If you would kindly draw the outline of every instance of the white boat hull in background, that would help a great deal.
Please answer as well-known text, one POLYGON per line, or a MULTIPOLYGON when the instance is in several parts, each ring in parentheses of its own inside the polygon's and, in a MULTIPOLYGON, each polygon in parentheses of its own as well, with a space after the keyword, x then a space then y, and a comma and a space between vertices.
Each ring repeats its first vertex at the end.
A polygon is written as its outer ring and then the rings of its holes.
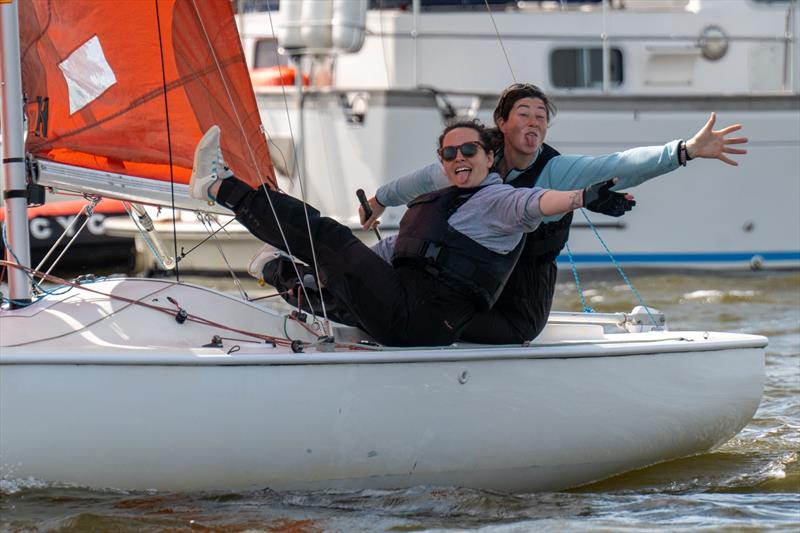
MULTIPOLYGON (((717 161, 697 160, 631 190, 637 201, 637 208, 619 219, 587 212, 614 257, 624 266, 659 268, 747 269, 800 268, 800 211, 797 207, 800 188, 796 173, 800 165, 800 100, 787 96, 755 98, 744 96, 721 96, 704 98, 555 97, 560 108, 546 140, 564 154, 600 155, 643 145, 660 145, 670 140, 690 137, 707 119, 711 110, 718 111, 718 125, 742 122, 750 139, 747 155, 738 158, 739 166, 733 167, 717 161)), ((337 92, 309 91, 305 96, 304 135, 307 152, 303 175, 307 201, 324 213, 354 224, 357 220, 356 189, 362 188, 372 194, 383 183, 435 161, 435 141, 442 128, 442 119, 434 98, 425 91, 377 91, 363 92, 362 100, 370 102, 360 125, 348 123, 337 92)), ((613 263, 582 215, 576 213, 569 243, 579 268, 613 268, 613 263)), ((290 138, 281 123, 283 94, 263 91, 257 94, 264 122, 271 125, 272 139, 290 138)), ((477 116, 489 124, 497 96, 483 95, 477 116)), ((396 227, 405 208, 388 208, 383 218, 383 228, 396 227)), ((302 196, 298 179, 280 179, 281 187, 291 195, 302 196)), ((281 172, 281 158, 273 152, 276 169, 281 172)))
MULTIPOLYGON (((639 206, 620 220, 591 214, 608 246, 623 266, 666 268, 733 269, 800 268, 800 179, 800 67, 800 16, 797 2, 725 0, 629 0, 602 2, 493 2, 491 15, 482 5, 469 8, 450 2, 425 2, 420 13, 402 9, 370 9, 366 18, 367 37, 360 51, 314 64, 317 71, 331 64, 330 86, 306 87, 300 117, 295 87, 256 87, 262 118, 270 133, 272 158, 286 191, 300 197, 302 179, 309 202, 331 217, 356 221, 355 189, 362 188, 370 195, 381 185, 435 161, 436 142, 448 111, 492 124, 492 113, 503 87, 515 81, 537 84, 552 98, 558 109, 546 140, 563 154, 601 155, 644 145, 661 145, 673 139, 688 139, 704 124, 712 110, 718 113, 717 127, 739 122, 750 141, 736 168, 714 161, 700 160, 632 190, 639 206), (586 61, 605 44, 622 59, 619 68, 609 65, 609 83, 604 87, 598 61, 586 61), (303 145, 296 159, 292 144, 303 145)), ((278 58, 273 28, 282 29, 282 12, 245 12, 237 19, 245 53, 251 67, 270 67, 278 58)), ((576 215, 569 243, 579 267, 610 267, 614 266, 581 215, 576 215)), ((397 224, 403 210, 390 208, 384 216, 384 229, 397 224)))
MULTIPOLYGON (((173 256, 176 249, 181 259, 178 266, 181 273, 216 275, 234 273, 246 273, 250 260, 264 245, 245 228, 231 217, 221 216, 214 219, 211 228, 196 220, 196 215, 187 211, 178 211, 179 217, 177 221, 162 216, 153 220, 153 231, 151 235, 157 239, 168 255, 173 256), (179 244, 175 248, 175 235, 179 244), (212 231, 218 231, 215 235, 211 236, 212 231)), ((120 217, 104 221, 103 229, 105 233, 111 236, 133 239, 135 246, 135 259, 131 261, 133 273, 153 274, 162 270, 146 239, 131 219, 120 217)), ((373 232, 366 232, 353 224, 351 228, 355 235, 369 245, 374 244, 377 240, 373 232)))
MULTIPOLYGON (((168 296, 191 314, 267 334, 278 334, 288 326, 282 315, 213 291, 162 280, 112 280, 87 286, 113 298, 76 289, 65 295, 52 295, 20 311, 2 310, 2 351, 0 355, 0 466, 3 478, 33 478, 97 487, 175 490, 270 488, 382 488, 432 484, 519 491, 553 490, 576 486, 650 464, 709 450, 725 442, 748 422, 759 404, 764 380, 764 338, 751 335, 689 332, 605 333, 597 323, 551 323, 537 342, 527 347, 467 345, 447 348, 307 350, 304 354, 249 341, 245 335, 190 321, 180 324, 170 315, 116 299, 120 296, 169 308, 168 296), (215 333, 226 337, 221 348, 204 347, 215 333), (23 327, 35 316, 38 322, 37 335, 23 327), (129 335, 139 339, 136 346, 128 346, 129 335)), ((295 339, 305 331, 290 320, 287 333, 295 339)), ((337 335, 357 339, 359 334, 343 328, 337 335)))

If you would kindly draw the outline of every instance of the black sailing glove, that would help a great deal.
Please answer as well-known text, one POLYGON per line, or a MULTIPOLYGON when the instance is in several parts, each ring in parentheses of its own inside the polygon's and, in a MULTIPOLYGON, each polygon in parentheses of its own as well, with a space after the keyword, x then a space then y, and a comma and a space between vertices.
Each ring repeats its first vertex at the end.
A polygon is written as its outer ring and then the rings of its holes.
POLYGON ((596 183, 583 189, 583 193, 584 207, 591 211, 615 217, 619 217, 636 205, 636 201, 626 199, 624 193, 614 192, 609 189, 616 184, 614 178, 607 181, 596 183))

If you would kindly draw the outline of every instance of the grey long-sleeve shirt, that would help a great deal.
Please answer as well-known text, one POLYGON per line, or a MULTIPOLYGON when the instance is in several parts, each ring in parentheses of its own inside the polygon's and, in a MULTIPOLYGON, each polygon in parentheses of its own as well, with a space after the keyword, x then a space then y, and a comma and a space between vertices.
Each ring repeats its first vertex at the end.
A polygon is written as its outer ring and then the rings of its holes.
MULTIPOLYGON (((633 187, 655 177, 674 170, 679 166, 678 151, 679 139, 660 146, 640 147, 602 156, 562 155, 552 158, 545 166, 537 182, 537 186, 548 189, 563 190, 581 189, 594 183, 616 177, 621 181, 613 189, 621 190, 633 187)), ((376 198, 382 205, 389 206, 403 205, 420 195, 448 186, 448 182, 440 163, 436 162, 429 165, 380 187, 376 193, 376 198)), ((522 170, 511 170, 504 181, 509 182, 521 174, 522 170)), ((563 214, 552 217, 546 217, 545 222, 559 219, 563 214)))
MULTIPOLYGON (((535 230, 541 222, 543 217, 539 205, 540 198, 546 190, 538 187, 530 188, 516 188, 503 182, 499 174, 491 172, 480 185, 491 185, 478 191, 454 212, 447 221, 457 231, 489 249, 500 254, 507 254, 515 248, 522 238, 523 234, 535 230)), ((372 249, 387 262, 391 262, 396 236, 390 236, 378 242, 372 249)))

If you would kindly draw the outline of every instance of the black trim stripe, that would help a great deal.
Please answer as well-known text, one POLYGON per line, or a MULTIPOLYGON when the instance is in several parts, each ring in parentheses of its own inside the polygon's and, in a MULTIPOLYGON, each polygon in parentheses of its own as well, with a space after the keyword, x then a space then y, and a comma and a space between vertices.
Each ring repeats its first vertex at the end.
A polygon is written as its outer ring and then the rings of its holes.
POLYGON ((4 200, 15 198, 27 198, 27 189, 19 189, 17 190, 8 190, 3 192, 3 196, 4 200))

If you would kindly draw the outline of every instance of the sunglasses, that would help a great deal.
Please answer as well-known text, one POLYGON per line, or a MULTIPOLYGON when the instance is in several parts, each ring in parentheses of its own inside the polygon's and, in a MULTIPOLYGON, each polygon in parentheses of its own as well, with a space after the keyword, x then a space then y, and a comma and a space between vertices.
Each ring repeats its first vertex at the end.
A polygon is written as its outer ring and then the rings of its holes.
POLYGON ((479 141, 465 142, 459 146, 446 146, 439 149, 438 153, 441 158, 446 161, 453 161, 457 156, 458 151, 460 150, 462 155, 467 158, 475 156, 478 152, 478 147, 486 149, 483 143, 479 141))
POLYGON ((538 87, 532 84, 526 83, 515 83, 505 88, 503 92, 503 96, 505 96, 509 93, 513 91, 522 90, 528 90, 538 92, 542 91, 538 87))

